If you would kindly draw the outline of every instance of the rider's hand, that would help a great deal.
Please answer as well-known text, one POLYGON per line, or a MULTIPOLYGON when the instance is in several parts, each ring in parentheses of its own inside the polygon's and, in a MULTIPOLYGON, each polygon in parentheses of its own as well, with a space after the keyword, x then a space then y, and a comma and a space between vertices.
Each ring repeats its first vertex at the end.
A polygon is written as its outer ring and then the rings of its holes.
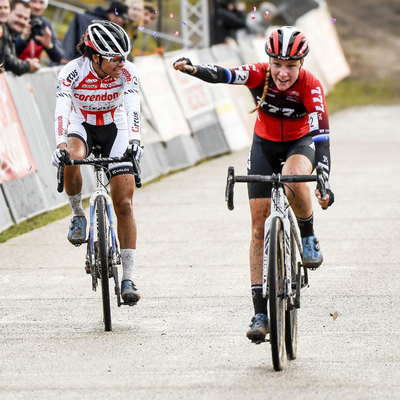
POLYGON ((67 150, 63 149, 58 149, 54 151, 54 152, 51 159, 51 162, 53 166, 58 167, 61 165, 63 165, 67 164, 71 160, 70 155, 67 150))
POLYGON ((187 58, 183 57, 181 58, 180 58, 173 63, 173 68, 177 70, 179 70, 186 73, 193 74, 196 72, 196 67, 193 66, 191 60, 187 58))
POLYGON ((143 155, 144 151, 142 147, 140 145, 140 141, 138 140, 131 140, 124 154, 124 157, 127 157, 135 159, 136 161, 140 161, 140 159, 143 155))
POLYGON ((333 204, 334 200, 334 193, 330 190, 332 189, 327 188, 327 192, 326 199, 324 200, 321 195, 321 194, 317 188, 315 191, 315 196, 317 197, 318 201, 322 208, 322 209, 326 210, 327 208, 333 204))

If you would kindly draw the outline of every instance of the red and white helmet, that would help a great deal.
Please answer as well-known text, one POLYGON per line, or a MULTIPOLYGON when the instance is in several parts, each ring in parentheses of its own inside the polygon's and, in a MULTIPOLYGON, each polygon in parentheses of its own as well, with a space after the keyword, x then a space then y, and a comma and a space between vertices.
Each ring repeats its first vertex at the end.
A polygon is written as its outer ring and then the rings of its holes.
POLYGON ((286 60, 295 60, 300 59, 307 55, 309 51, 308 41, 303 33, 293 26, 284 26, 275 30, 268 36, 265 47, 266 53, 271 57, 286 60))
POLYGON ((85 36, 84 43, 89 47, 93 48, 97 54, 108 57, 117 57, 122 56, 126 58, 129 54, 131 50, 131 46, 129 37, 123 28, 116 24, 110 21, 100 20, 93 20, 87 29, 85 36))

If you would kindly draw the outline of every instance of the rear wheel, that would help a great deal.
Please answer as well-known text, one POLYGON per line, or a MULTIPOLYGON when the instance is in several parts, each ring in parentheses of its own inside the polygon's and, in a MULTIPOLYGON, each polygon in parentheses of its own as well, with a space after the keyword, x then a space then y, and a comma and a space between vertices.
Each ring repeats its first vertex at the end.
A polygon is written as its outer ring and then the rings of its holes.
POLYGON ((298 321, 297 308, 300 304, 299 298, 301 281, 299 264, 297 263, 296 250, 296 242, 293 233, 291 233, 291 267, 292 291, 294 295, 294 304, 287 303, 285 314, 285 339, 287 356, 289 360, 294 360, 297 355, 297 347, 298 321))
POLYGON ((284 364, 285 340, 285 315, 286 301, 284 297, 285 274, 284 261, 284 249, 283 232, 281 220, 277 217, 271 220, 269 251, 268 259, 269 267, 269 300, 270 322, 270 340, 273 364, 275 371, 282 370, 284 364))
POLYGON ((106 202, 104 197, 100 196, 97 199, 97 206, 96 210, 97 214, 97 222, 98 238, 100 254, 101 283, 102 289, 103 316, 105 331, 112 331, 111 316, 109 286, 108 256, 109 248, 107 238, 108 234, 106 220, 107 211, 106 210, 106 202))

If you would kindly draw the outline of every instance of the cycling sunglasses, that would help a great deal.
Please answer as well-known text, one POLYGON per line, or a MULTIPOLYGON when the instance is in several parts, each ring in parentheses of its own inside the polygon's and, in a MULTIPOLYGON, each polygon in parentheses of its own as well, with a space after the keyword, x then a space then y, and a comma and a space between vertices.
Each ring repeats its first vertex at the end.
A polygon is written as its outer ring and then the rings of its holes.
POLYGON ((101 56, 109 62, 119 62, 117 63, 125 62, 126 58, 122 56, 101 56))

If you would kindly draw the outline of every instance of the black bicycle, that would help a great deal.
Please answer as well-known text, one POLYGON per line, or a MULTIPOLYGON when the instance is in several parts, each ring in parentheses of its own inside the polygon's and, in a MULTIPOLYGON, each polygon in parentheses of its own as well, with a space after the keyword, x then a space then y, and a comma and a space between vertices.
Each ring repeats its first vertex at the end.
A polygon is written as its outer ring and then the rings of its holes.
POLYGON ((325 200, 326 196, 326 182, 322 167, 317 167, 315 175, 295 175, 285 176, 280 174, 235 176, 233 167, 229 167, 228 172, 225 196, 229 210, 234 210, 234 186, 236 182, 259 182, 272 183, 271 200, 271 213, 265 222, 264 233, 263 280, 263 297, 269 299, 270 326, 269 343, 270 341, 274 369, 278 371, 283 369, 285 348, 288 360, 296 359, 297 353, 298 320, 297 311, 300 307, 300 290, 308 286, 308 277, 307 268, 303 266, 301 261, 303 252, 296 218, 285 193, 285 186, 291 191, 294 199, 294 192, 289 183, 317 181, 317 188, 325 200))
MULTIPOLYGON (((71 161, 65 165, 90 165, 94 166, 93 172, 94 174, 95 188, 89 202, 90 206, 89 211, 90 217, 89 234, 86 241, 87 245, 87 251, 85 265, 86 273, 91 275, 92 281, 92 289, 96 291, 99 279, 101 282, 102 294, 103 316, 105 331, 112 331, 109 285, 109 279, 114 278, 114 291, 117 298, 117 303, 118 307, 127 303, 121 302, 121 294, 118 276, 118 267, 121 263, 121 258, 113 218, 113 207, 111 198, 108 191, 109 179, 109 173, 108 166, 110 163, 123 162, 132 162, 135 176, 135 184, 137 188, 141 188, 141 172, 139 163, 132 157, 101 157, 101 150, 99 146, 93 148, 93 154, 94 158, 76 159, 71 161)), ((58 192, 62 192, 64 188, 64 166, 60 165, 57 172, 58 192)))

